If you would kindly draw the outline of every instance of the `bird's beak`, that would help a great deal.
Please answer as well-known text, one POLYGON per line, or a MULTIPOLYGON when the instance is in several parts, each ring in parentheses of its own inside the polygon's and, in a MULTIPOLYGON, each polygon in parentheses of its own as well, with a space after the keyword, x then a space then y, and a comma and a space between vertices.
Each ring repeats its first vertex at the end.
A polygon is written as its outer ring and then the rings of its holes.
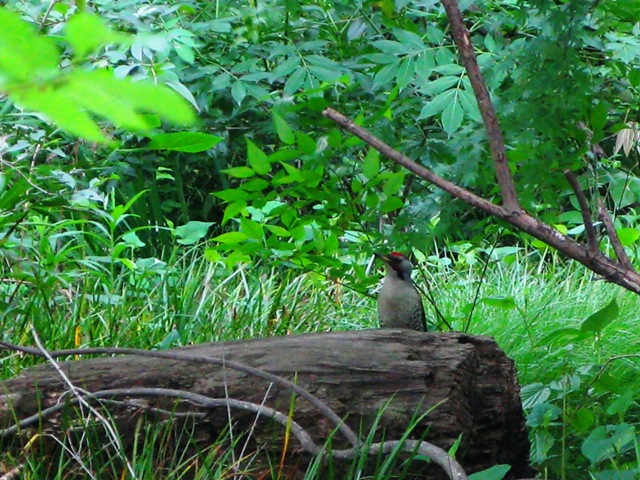
POLYGON ((374 255, 379 259, 388 264, 390 261, 389 257, 386 255, 375 252, 374 251, 374 255))

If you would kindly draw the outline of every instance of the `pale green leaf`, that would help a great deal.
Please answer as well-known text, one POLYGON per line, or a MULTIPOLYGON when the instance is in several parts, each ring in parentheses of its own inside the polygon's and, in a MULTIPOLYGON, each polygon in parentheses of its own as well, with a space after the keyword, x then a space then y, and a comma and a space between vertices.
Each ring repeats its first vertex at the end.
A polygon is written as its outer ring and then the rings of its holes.
POLYGON ((461 126, 463 118, 463 110, 457 97, 457 96, 445 106, 442 112, 441 119, 444 131, 449 135, 452 135, 461 126))
POLYGON ((37 34, 35 27, 22 20, 19 15, 4 8, 0 8, 0 23, 1 27, 0 42, 0 86, 5 76, 4 84, 19 81, 31 82, 40 78, 46 78, 57 72, 59 60, 59 51, 53 39, 37 34))
POLYGON ((371 180, 377 176, 380 170, 380 155, 378 151, 372 148, 369 148, 363 162, 363 173, 365 177, 371 180))
POLYGON ((214 224, 211 222, 191 221, 186 224, 176 228, 176 234, 178 238, 177 243, 184 245, 193 245, 205 237, 209 229, 214 224))
POLYGON ((418 117, 419 120, 429 118, 441 112, 448 104, 454 100, 455 92, 454 90, 449 90, 438 95, 434 98, 426 103, 422 109, 418 117))
POLYGON ((71 45, 74 51, 74 57, 80 60, 96 50, 101 46, 110 43, 115 43, 124 39, 126 37, 114 33, 100 17, 87 13, 78 13, 72 17, 67 23, 65 30, 66 34, 66 38, 71 45))

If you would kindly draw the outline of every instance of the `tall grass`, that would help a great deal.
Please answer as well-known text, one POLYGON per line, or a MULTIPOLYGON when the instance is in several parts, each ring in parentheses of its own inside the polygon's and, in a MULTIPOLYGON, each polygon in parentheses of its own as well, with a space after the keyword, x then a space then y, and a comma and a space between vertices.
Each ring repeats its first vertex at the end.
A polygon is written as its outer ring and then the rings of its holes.
MULTIPOLYGON (((32 324, 48 349, 76 346, 123 346, 148 349, 207 342, 324 331, 372 328, 377 326, 375 300, 368 296, 370 285, 345 285, 315 273, 304 272, 282 265, 270 266, 241 265, 229 271, 222 263, 211 263, 195 248, 167 263, 152 259, 138 260, 132 268, 119 263, 108 268, 45 269, 19 279, 11 278, 2 284, 0 292, 7 307, 0 319, 4 340, 25 344, 31 343, 28 326, 32 324)), ((637 421, 638 413, 633 402, 613 421, 606 408, 626 391, 639 391, 638 361, 630 358, 613 361, 604 371, 600 369, 611 357, 637 353, 640 339, 636 326, 640 303, 636 296, 593 277, 591 273, 574 264, 522 256, 512 262, 492 261, 485 270, 482 265, 461 263, 447 266, 432 261, 426 262, 414 276, 420 285, 429 291, 437 307, 455 331, 468 327, 468 333, 492 336, 516 364, 529 414, 541 405, 557 406, 561 412, 549 422, 531 424, 534 447, 541 448, 537 435, 551 435, 551 447, 533 456, 550 478, 565 478, 590 466, 578 451, 583 440, 599 426, 637 421), (616 318, 597 335, 579 339, 562 335, 562 329, 580 328, 581 322, 616 297, 620 309, 616 318), (571 425, 579 409, 589 411, 595 420, 584 428, 571 425), (614 379, 619 387, 602 387, 602 379, 614 379)), ((181 478, 185 471, 208 465, 209 474, 235 468, 232 460, 215 449, 187 456, 176 452, 161 460, 167 467, 167 478, 181 478)), ((146 430, 140 434, 145 446, 130 459, 142 478, 147 478, 157 462, 156 445, 162 445, 162 430, 146 430)), ((35 360, 15 355, 0 359, 3 378, 12 377, 35 360)), ((42 474, 40 465, 28 460, 26 478, 54 478, 58 475, 42 474)), ((78 459, 67 455, 59 469, 78 468, 78 459)), ((435 319, 434 308, 428 305, 428 315, 435 319)), ((627 456, 617 465, 629 465, 627 456)), ((381 273, 372 268, 372 278, 381 273)))

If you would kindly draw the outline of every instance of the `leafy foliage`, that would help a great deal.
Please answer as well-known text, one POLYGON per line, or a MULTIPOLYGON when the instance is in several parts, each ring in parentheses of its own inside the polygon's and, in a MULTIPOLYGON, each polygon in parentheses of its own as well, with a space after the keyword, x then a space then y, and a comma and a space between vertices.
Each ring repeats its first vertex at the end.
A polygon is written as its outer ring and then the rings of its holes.
MULTIPOLYGON (((160 348, 196 341, 368 326, 375 324, 367 294, 373 282, 369 252, 381 248, 413 250, 418 265, 426 268, 422 281, 446 319, 456 329, 493 334, 519 363, 534 448, 531 459, 551 477, 568 478, 588 471, 595 479, 630 478, 637 473, 637 373, 632 354, 638 337, 626 321, 634 318, 637 305, 578 276, 544 245, 481 216, 430 187, 416 182, 358 141, 345 136, 321 116, 322 109, 332 105, 442 176, 498 201, 479 114, 465 73, 458 63, 442 8, 436 1, 351 1, 167 2, 103 1, 86 8, 84 2, 11 2, 0 13, 0 155, 0 251, 2 255, 0 308, 5 336, 24 342, 31 322, 52 347, 128 343, 160 348), (162 120, 198 130, 173 132, 162 120), (541 316, 553 317, 551 326, 539 327, 541 316)), ((584 234, 580 212, 562 173, 573 170, 591 197, 601 196, 613 212, 621 240, 633 260, 638 259, 638 100, 640 84, 637 2, 487 0, 462 3, 478 57, 500 116, 523 206, 576 238, 584 234)), ((2 363, 8 376, 26 364, 14 359, 2 363)), ((482 478, 504 475, 504 466, 482 478)))

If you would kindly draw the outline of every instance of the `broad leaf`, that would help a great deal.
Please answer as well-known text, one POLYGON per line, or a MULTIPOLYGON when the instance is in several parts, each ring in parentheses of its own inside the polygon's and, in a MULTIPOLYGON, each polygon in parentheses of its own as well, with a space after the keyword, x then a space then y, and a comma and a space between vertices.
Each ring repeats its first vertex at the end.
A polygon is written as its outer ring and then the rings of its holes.
POLYGON ((591 332, 598 334, 609 324, 618 317, 619 309, 616 299, 614 297, 610 303, 591 315, 581 323, 580 329, 582 333, 591 332))
POLYGON ((271 169, 271 164, 267 155, 253 142, 248 138, 246 138, 247 148, 247 160, 248 162, 258 175, 265 175, 269 173, 271 169))

